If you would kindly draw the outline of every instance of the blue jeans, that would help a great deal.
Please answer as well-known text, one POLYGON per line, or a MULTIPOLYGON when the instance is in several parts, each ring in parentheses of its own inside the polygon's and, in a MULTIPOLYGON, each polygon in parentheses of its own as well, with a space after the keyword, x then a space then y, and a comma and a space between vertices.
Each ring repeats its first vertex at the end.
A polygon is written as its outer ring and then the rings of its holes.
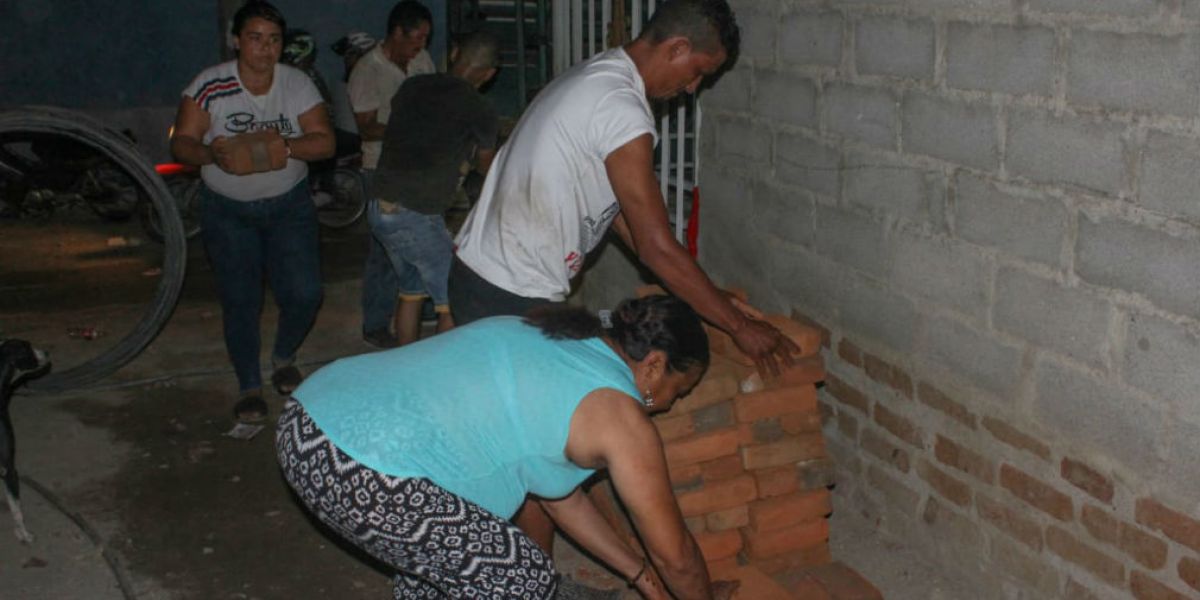
POLYGON ((401 297, 407 300, 429 296, 436 306, 446 310, 448 306, 448 295, 447 288, 454 245, 441 214, 429 215, 396 206, 393 212, 382 212, 379 200, 373 198, 368 205, 368 219, 373 235, 384 247, 398 278, 401 297))
POLYGON ((313 323, 322 300, 317 217, 306 179, 286 193, 279 196, 250 201, 233 200, 203 187, 203 239, 210 263, 215 273, 222 310, 225 343, 238 379, 240 392, 262 387, 260 365, 260 319, 264 298, 264 272, 280 311, 272 358, 278 365, 291 363, 313 323))
MULTIPOLYGON (((364 269, 361 302, 363 319, 362 326, 363 333, 389 330, 395 310, 400 290, 399 281, 386 252, 382 245, 371 234, 368 238, 369 249, 364 269)), ((367 198, 373 198, 372 186, 374 173, 374 169, 363 169, 363 175, 367 198)))

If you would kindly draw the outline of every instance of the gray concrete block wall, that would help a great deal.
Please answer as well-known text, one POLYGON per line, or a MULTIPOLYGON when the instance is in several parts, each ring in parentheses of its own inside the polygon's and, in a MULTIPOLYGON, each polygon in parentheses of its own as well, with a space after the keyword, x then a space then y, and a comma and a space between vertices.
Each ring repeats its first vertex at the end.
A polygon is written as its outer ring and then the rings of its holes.
MULTIPOLYGON (((883 531, 912 538, 921 550, 967 578, 991 566, 1007 597, 1065 597, 1081 586, 1099 597, 1133 598, 1129 573, 1147 569, 1076 522, 1080 507, 1099 501, 1058 472, 1062 458, 1087 464, 1116 489, 1105 509, 1171 546, 1169 564, 1150 573, 1154 580, 1187 598, 1200 592, 1179 577, 1174 562, 1192 551, 1138 523, 1134 505, 1148 495, 1200 522, 1200 400, 1200 170, 1200 35, 1200 0, 766 0, 750 3, 745 33, 752 46, 738 90, 703 99, 708 140, 702 147, 704 206, 745 201, 739 208, 711 209, 701 227, 701 262, 720 284, 764 276, 751 299, 772 311, 804 313, 830 329, 835 343, 849 340, 924 384, 944 391, 980 424, 973 429, 866 376, 831 350, 825 354, 830 370, 930 435, 944 431, 972 450, 1018 469, 1070 498, 1075 516, 1064 522, 1032 510, 1037 527, 1060 526, 1088 547, 1125 565, 1123 583, 1108 582, 1042 546, 1018 558, 996 555, 1012 539, 970 509, 949 506, 917 472, 897 472, 832 427, 826 433, 839 457, 862 466, 848 471, 863 508, 883 512, 883 531), (977 522, 985 535, 938 539, 929 534, 944 509, 952 522, 977 522), (771 103, 790 92, 806 116, 799 120, 771 103), (725 181, 740 181, 756 191, 737 195, 725 181), (759 216, 752 227, 731 211, 759 216)), ((975 491, 1029 513, 1029 505, 1002 488, 975 491)))

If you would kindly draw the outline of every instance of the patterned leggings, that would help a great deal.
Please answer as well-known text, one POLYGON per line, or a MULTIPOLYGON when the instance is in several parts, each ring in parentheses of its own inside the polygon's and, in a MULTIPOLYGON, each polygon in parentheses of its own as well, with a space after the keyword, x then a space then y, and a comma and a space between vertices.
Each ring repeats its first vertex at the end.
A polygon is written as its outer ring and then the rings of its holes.
POLYGON ((311 512, 341 536, 396 570, 393 593, 396 600, 457 598, 480 599, 553 599, 558 582, 551 559, 526 535, 514 525, 424 479, 391 477, 359 464, 333 445, 299 404, 291 399, 285 406, 277 428, 276 449, 285 478, 311 512))

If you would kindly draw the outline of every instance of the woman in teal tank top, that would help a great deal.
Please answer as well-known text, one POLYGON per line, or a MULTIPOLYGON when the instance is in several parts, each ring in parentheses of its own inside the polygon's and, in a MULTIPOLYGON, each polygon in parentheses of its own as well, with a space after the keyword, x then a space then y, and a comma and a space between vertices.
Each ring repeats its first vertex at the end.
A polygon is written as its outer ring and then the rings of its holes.
POLYGON ((696 312, 675 297, 653 296, 621 303, 606 326, 581 308, 549 307, 524 318, 487 318, 410 346, 336 361, 310 376, 285 407, 277 429, 277 452, 284 475, 307 508, 339 535, 395 569, 394 598, 554 598, 560 586, 551 558, 509 519, 531 493, 561 529, 651 599, 724 597, 727 589, 714 595, 702 556, 684 521, 671 489, 663 445, 648 415, 665 410, 698 382, 709 360, 707 339, 696 312), (648 561, 618 535, 578 486, 596 469, 607 469, 648 551, 648 561))

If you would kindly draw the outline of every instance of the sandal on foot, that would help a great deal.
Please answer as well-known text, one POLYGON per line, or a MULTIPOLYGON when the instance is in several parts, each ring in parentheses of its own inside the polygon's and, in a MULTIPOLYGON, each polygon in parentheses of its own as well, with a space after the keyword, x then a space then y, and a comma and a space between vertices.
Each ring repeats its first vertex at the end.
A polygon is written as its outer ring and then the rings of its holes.
POLYGON ((265 420, 268 414, 268 406, 261 394, 255 393, 240 398, 233 408, 234 419, 241 423, 259 423, 265 420))
POLYGON ((288 396, 299 386, 303 379, 302 375, 297 367, 290 365, 276 370, 272 376, 271 380, 274 387, 278 394, 282 396, 288 396))

